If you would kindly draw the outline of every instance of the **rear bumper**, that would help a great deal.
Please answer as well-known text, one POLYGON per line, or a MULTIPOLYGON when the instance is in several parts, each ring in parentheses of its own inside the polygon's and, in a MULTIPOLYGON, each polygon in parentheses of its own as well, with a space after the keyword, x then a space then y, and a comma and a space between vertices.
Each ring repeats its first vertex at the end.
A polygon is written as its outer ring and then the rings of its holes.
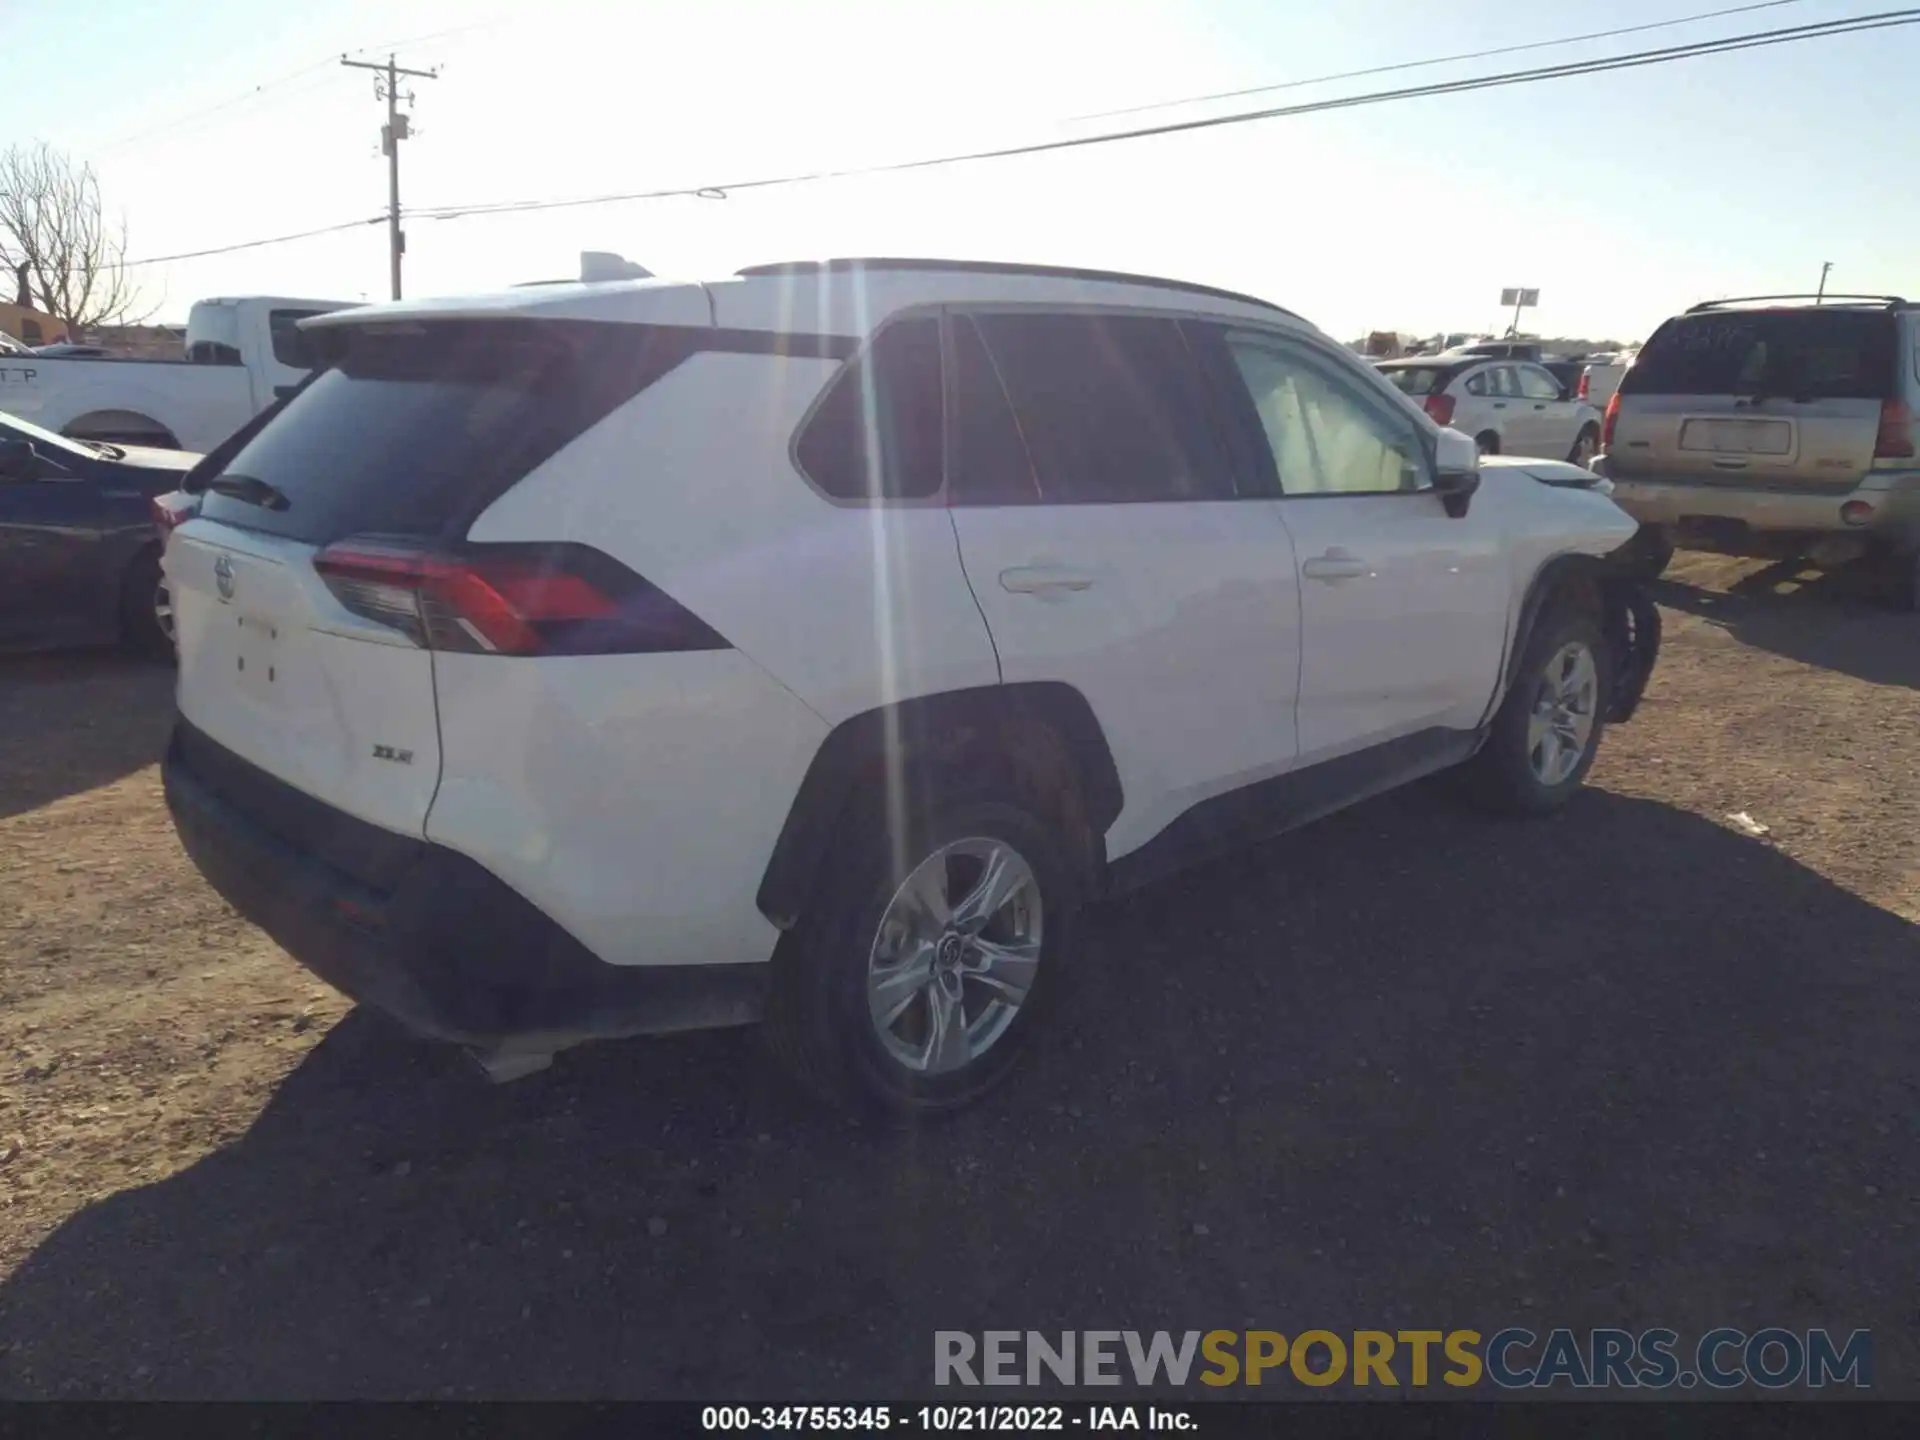
MULTIPOLYGON (((355 1000, 385 1011, 421 1035, 473 1046, 557 1049, 583 1040, 750 1023, 761 1016, 770 968, 767 963, 617 967, 603 962, 521 896, 467 857, 429 843, 386 837, 406 849, 370 884, 269 825, 287 812, 258 801, 286 787, 208 740, 182 720, 163 764, 164 791, 177 831, 190 858, 219 893, 309 970, 355 1000), (235 803, 236 777, 249 770, 245 808, 235 803)), ((371 828, 338 811, 334 840, 371 828)), ((299 796, 300 808, 309 816, 318 802, 299 796)))
POLYGON ((1853 489, 1819 492, 1637 473, 1620 474, 1605 455, 1596 462, 1596 470, 1612 481, 1614 503, 1643 523, 1679 528, 1691 521, 1731 521, 1752 531, 1815 535, 1851 535, 1892 543, 1903 549, 1920 548, 1920 470, 1872 473, 1853 489), (1867 524, 1848 524, 1841 516, 1842 507, 1855 502, 1867 503, 1873 513, 1867 524))

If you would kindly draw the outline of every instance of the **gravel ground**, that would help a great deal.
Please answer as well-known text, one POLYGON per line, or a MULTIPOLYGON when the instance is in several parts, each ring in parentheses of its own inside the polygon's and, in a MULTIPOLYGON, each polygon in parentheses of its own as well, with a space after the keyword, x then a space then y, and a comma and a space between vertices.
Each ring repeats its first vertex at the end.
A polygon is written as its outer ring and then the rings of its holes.
POLYGON ((1070 1023, 1010 1087, 955 1124, 924 1134, 876 1136, 804 1107, 763 1060, 751 1031, 591 1047, 512 1087, 488 1088, 459 1055, 413 1042, 313 981, 211 895, 173 842, 154 769, 168 722, 170 675, 101 656, 5 663, 0 697, 0 1397, 880 1397, 927 1391, 935 1329, 1472 1327, 1872 1328, 1878 1393, 1920 1396, 1919 1106, 1920 620, 1866 610, 1830 581, 1798 585, 1780 569, 1684 555, 1663 589, 1669 647, 1640 718, 1610 734, 1590 789, 1557 821, 1517 826, 1463 816, 1433 784, 1390 797, 1096 913, 1070 1023), (1760 839, 1737 832, 1732 811, 1769 827, 1760 839))

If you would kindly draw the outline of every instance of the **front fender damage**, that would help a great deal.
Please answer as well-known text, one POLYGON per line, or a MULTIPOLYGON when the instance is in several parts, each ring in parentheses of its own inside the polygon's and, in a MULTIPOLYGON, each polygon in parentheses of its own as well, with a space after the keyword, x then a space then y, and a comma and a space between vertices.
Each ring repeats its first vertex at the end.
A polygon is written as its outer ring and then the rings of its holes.
POLYGON ((1612 724, 1629 720, 1639 707, 1659 653, 1662 631, 1659 610, 1638 579, 1606 574, 1599 579, 1603 605, 1603 625, 1614 659, 1614 685, 1606 719, 1612 724))

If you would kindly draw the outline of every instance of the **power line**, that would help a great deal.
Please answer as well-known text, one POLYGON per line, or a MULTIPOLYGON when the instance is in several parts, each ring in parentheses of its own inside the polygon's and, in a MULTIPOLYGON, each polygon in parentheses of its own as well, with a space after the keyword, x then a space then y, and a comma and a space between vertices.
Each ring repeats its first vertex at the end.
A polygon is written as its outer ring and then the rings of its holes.
POLYGON ((1070 121, 1104 119, 1316 85, 1525 52, 1611 38, 1800 3, 1805 0, 1760 0, 1750 3, 1670 19, 1564 37, 1405 62, 1245 88, 1154 102, 1070 117, 1070 121))
POLYGON ((295 241, 386 222, 385 213, 359 220, 349 221, 285 235, 243 242, 190 252, 131 260, 122 263, 127 267, 151 265, 225 254, 295 241))
POLYGON ((796 173, 733 182, 559 200, 484 202, 471 205, 430 207, 410 212, 418 217, 439 219, 581 207, 633 201, 686 197, 724 198, 734 192, 928 169, 950 165, 1047 153, 1402 100, 1462 93, 1640 67, 1838 35, 1901 27, 1920 22, 1920 7, 1766 31, 1753 32, 1658 49, 1330 99, 1133 128, 869 166, 796 173))
POLYGON ((111 142, 98 148, 96 153, 107 154, 184 127, 254 101, 295 81, 317 72, 332 64, 332 56, 326 61, 312 64, 256 86, 245 93, 111 142))
MULTIPOLYGON (((1767 31, 1747 33, 1678 46, 1477 77, 1091 135, 864 167, 791 174, 736 182, 569 199, 477 203, 472 205, 428 207, 406 212, 416 217, 445 220, 658 199, 692 197, 724 198, 732 192, 876 175, 1079 148, 1401 100, 1461 93, 1646 66, 1832 36, 1903 27, 1920 23, 1920 7, 1767 31)), ((293 234, 127 263, 141 265, 214 255, 293 241, 381 222, 389 217, 382 215, 293 234)))

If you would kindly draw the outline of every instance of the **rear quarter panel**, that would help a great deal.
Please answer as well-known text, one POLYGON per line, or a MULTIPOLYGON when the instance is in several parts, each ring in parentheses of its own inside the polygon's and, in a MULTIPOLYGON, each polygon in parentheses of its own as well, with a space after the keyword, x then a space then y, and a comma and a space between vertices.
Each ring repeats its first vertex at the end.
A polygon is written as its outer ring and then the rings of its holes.
POLYGON ((813 488, 790 461, 790 439, 838 364, 831 360, 709 353, 693 357, 569 446, 485 511, 470 530, 472 540, 572 540, 599 547, 686 605, 831 724, 899 698, 993 683, 1000 677, 992 645, 961 565, 951 520, 941 505, 871 507, 835 504, 813 488))
POLYGON ((769 958, 780 933, 755 907, 756 891, 802 778, 830 727, 737 650, 658 655, 522 658, 440 653, 435 660, 443 765, 426 832, 429 839, 472 857, 531 901, 604 961, 622 965, 695 965, 757 962, 769 958))

